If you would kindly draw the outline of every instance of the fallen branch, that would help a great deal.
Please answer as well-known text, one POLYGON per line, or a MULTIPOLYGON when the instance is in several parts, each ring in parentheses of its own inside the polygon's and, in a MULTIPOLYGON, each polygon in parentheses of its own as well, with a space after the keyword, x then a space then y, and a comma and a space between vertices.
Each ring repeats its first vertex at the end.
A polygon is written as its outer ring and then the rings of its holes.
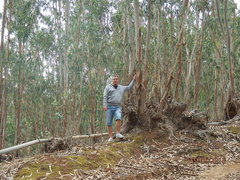
POLYGON ((200 176, 198 174, 194 174, 186 173, 181 173, 181 175, 192 176, 200 176))
MULTIPOLYGON (((0 155, 3 154, 9 153, 13 151, 19 150, 27 147, 30 146, 37 144, 46 143, 52 142, 54 140, 64 140, 64 138, 55 138, 51 137, 53 138, 39 139, 35 140, 21 144, 11 147, 3 149, 0 150, 0 155)), ((109 134, 107 133, 100 133, 98 134, 81 135, 80 135, 69 137, 72 139, 81 139, 90 138, 106 136, 109 134)))
POLYGON ((156 173, 154 173, 154 172, 150 170, 137 167, 125 165, 121 165, 119 164, 115 166, 121 167, 130 168, 142 171, 144 171, 152 173, 156 175, 156 173))
POLYGON ((3 154, 4 154, 17 150, 33 145, 42 143, 49 142, 53 139, 51 138, 47 138, 49 139, 39 139, 28 142, 22 144, 7 148, 0 150, 0 155, 3 154))
POLYGON ((121 167, 130 168, 142 171, 149 171, 149 170, 137 167, 125 165, 117 165, 115 166, 121 167))
POLYGON ((235 116, 235 117, 229 120, 225 121, 215 122, 211 122, 207 124, 210 125, 220 125, 218 126, 230 124, 234 122, 240 121, 240 117, 239 116, 235 116))

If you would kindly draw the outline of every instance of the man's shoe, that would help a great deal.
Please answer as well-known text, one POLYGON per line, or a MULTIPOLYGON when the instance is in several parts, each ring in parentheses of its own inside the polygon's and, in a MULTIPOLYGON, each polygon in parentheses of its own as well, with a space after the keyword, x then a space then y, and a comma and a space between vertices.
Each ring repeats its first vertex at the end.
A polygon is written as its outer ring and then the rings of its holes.
POLYGON ((119 133, 116 133, 116 138, 120 138, 121 139, 125 137, 121 134, 119 133))
POLYGON ((111 136, 108 140, 108 142, 112 142, 113 140, 113 138, 111 136))

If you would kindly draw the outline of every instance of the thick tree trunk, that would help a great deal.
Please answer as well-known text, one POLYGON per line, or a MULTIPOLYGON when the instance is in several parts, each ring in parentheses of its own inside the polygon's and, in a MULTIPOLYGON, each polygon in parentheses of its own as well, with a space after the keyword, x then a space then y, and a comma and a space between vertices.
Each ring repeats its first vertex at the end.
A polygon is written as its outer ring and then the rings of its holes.
POLYGON ((141 36, 140 23, 139 8, 139 4, 138 0, 134 0, 134 10, 135 28, 135 42, 136 50, 137 68, 137 86, 136 90, 138 95, 137 103, 138 105, 138 113, 141 115, 143 115, 145 107, 145 100, 144 98, 145 94, 144 94, 146 90, 143 83, 144 76, 143 71, 142 53, 141 36))

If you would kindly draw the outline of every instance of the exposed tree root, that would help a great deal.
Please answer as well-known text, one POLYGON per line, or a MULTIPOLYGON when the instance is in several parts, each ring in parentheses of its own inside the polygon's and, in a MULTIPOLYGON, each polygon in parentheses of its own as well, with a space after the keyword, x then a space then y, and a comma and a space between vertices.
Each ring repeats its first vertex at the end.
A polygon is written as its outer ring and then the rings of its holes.
POLYGON ((236 116, 240 116, 240 99, 237 97, 236 97, 231 100, 233 101, 228 101, 225 108, 225 119, 228 120, 234 118, 236 116))
POLYGON ((208 115, 204 112, 195 112, 197 111, 187 112, 186 109, 186 104, 179 103, 170 97, 168 97, 165 107, 162 112, 159 104, 155 103, 155 104, 151 103, 147 104, 144 117, 143 116, 139 117, 137 113, 137 108, 133 104, 129 104, 125 105, 123 109, 124 119, 123 131, 126 133, 136 128, 144 129, 150 130, 157 127, 166 127, 170 130, 193 130, 191 131, 200 130, 207 130, 208 115))
POLYGON ((51 142, 44 145, 44 152, 49 153, 51 153, 57 151, 65 150, 69 149, 69 145, 68 140, 64 139, 53 139, 51 142))

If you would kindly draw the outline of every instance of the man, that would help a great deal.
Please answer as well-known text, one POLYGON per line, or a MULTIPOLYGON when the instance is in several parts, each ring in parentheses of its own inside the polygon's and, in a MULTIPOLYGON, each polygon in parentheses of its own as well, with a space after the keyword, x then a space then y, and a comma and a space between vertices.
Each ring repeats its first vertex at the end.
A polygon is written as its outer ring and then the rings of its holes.
POLYGON ((135 76, 134 76, 132 81, 131 82, 128 86, 125 86, 119 85, 119 80, 118 75, 114 75, 112 78, 112 83, 106 86, 104 90, 103 101, 103 110, 106 111, 106 123, 108 127, 109 138, 108 141, 109 142, 113 141, 113 137, 112 122, 114 117, 116 121, 116 138, 124 138, 124 137, 121 133, 120 135, 121 123, 121 113, 122 115, 121 106, 122 100, 124 92, 131 89, 133 86, 135 82, 135 76))

